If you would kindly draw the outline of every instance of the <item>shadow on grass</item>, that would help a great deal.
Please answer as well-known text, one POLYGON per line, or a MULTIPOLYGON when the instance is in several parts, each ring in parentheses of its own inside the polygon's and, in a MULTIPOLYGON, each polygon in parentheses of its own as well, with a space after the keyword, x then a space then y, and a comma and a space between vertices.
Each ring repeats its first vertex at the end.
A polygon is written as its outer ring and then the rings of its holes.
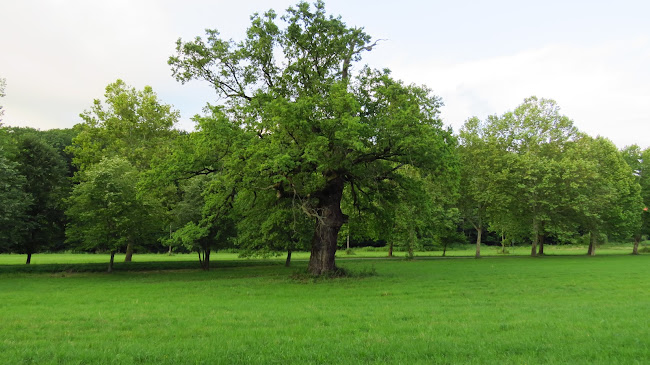
MULTIPOLYGON (((59 264, 7 265, 0 265, 0 274, 23 273, 97 273, 107 272, 108 263, 76 263, 72 264, 59 264)), ((201 270, 200 266, 198 262, 190 261, 157 261, 153 262, 115 262, 113 268, 113 272, 163 271, 180 270, 201 270)), ((257 266, 281 266, 283 263, 263 260, 251 261, 246 260, 238 261, 226 260, 228 261, 217 261, 211 263, 211 270, 217 270, 222 268, 252 267, 257 266)))

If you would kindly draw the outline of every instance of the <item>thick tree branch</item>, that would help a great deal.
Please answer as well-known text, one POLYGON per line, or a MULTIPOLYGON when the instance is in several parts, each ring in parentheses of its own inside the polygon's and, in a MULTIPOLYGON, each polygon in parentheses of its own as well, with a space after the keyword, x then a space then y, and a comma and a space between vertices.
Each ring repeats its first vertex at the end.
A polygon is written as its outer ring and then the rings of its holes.
POLYGON ((376 46, 379 41, 386 40, 384 39, 377 39, 373 44, 366 46, 361 47, 355 50, 354 47, 355 46, 354 41, 350 42, 349 47, 350 47, 350 51, 348 55, 343 62, 341 74, 343 80, 349 80, 349 69, 351 62, 353 56, 365 50, 370 52, 376 46))

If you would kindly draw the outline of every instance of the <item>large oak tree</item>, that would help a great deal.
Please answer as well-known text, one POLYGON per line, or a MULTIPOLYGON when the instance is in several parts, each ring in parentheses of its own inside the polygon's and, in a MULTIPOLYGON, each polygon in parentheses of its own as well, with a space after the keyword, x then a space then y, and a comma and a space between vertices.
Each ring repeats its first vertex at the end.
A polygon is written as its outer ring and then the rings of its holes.
POLYGON ((205 39, 198 37, 189 41, 177 40, 177 54, 169 59, 175 76, 181 83, 196 79, 210 82, 220 97, 220 106, 212 109, 216 124, 224 124, 241 129, 247 141, 236 151, 231 150, 222 158, 238 160, 239 178, 249 190, 274 190, 279 199, 291 199, 300 204, 300 210, 315 223, 309 266, 311 274, 319 275, 336 270, 334 261, 339 230, 347 218, 340 208, 345 186, 350 188, 355 200, 368 199, 379 186, 394 179, 402 168, 409 165, 422 170, 424 174, 435 173, 453 167, 448 157, 453 153, 451 132, 443 128, 439 115, 441 101, 426 88, 405 84, 392 78, 389 71, 355 67, 364 52, 370 51, 378 45, 363 29, 346 25, 341 19, 327 14, 323 2, 319 1, 312 6, 302 2, 291 8, 279 19, 274 11, 253 15, 244 40, 239 42, 223 39, 217 30, 208 30, 205 39))

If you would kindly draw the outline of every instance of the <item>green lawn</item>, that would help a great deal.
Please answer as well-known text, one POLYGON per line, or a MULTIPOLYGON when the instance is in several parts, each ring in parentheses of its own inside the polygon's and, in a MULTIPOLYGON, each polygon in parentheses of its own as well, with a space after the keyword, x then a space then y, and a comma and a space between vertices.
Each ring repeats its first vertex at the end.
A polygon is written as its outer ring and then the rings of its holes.
MULTIPOLYGON (((518 257, 491 257, 478 260, 470 259, 396 260, 350 259, 339 260, 339 265, 356 272, 376 270, 376 276, 324 280, 292 279, 290 274, 306 267, 306 261, 296 261, 293 268, 284 268, 279 261, 240 260, 217 255, 216 269, 206 273, 193 269, 132 271, 109 273, 26 273, 6 271, 0 274, 0 364, 116 364, 353 363, 419 363, 530 364, 545 363, 588 364, 644 364, 650 357, 650 255, 625 255, 594 257, 572 256, 536 258, 518 257)), ((180 255, 171 257, 177 261, 186 258, 180 255)))
MULTIPOLYGON (((62 264, 107 264, 109 260, 109 254, 61 254, 39 253, 32 256, 32 264, 37 265, 45 264, 49 265, 62 264)), ((132 262, 141 263, 198 262, 197 254, 175 254, 171 257, 166 254, 135 254, 132 262)), ((345 250, 337 250, 337 258, 378 258, 387 256, 387 247, 376 249, 372 248, 352 249, 353 254, 347 254, 345 250)), ((587 246, 573 245, 545 245, 545 254, 549 256, 566 255, 585 255, 587 251, 587 246)), ((524 246, 508 247, 509 253, 505 255, 500 252, 501 246, 484 246, 480 249, 482 256, 526 256, 530 255, 530 246, 524 246)), ((598 247, 596 255, 629 255, 632 251, 632 243, 625 244, 611 244, 598 247)), ((446 253, 447 257, 473 257, 475 253, 475 245, 457 245, 448 249, 446 253)), ((12 254, 0 254, 0 273, 3 265, 20 265, 25 263, 26 255, 12 254)), ((253 259, 241 259, 237 253, 223 252, 216 252, 211 255, 213 260, 222 261, 244 260, 249 262, 260 261, 253 259)), ((442 257, 442 251, 423 251, 414 253, 416 257, 442 257)), ((291 255, 293 260, 308 260, 310 252, 295 252, 291 255)), ((401 252, 396 250, 393 256, 397 258, 402 258, 406 257, 406 252, 401 252)), ((117 254, 114 261, 118 264, 124 260, 124 254, 117 254)), ((285 259, 284 255, 268 258, 272 261, 280 261, 285 259)), ((650 241, 644 241, 639 248, 650 248, 650 241)))

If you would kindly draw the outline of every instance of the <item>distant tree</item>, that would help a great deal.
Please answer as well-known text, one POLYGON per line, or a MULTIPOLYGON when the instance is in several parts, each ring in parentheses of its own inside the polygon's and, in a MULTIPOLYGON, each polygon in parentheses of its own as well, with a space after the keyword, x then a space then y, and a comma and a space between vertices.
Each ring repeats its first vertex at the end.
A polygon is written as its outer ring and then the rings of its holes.
POLYGON ((32 203, 32 198, 25 190, 26 178, 18 173, 15 163, 6 158, 2 147, 0 147, 0 251, 5 252, 9 252, 12 250, 11 243, 22 239, 20 234, 27 219, 27 209, 32 203))
MULTIPOLYGON (((216 176, 199 175, 180 182, 179 190, 180 198, 173 206, 171 213, 173 226, 177 227, 164 242, 173 246, 181 246, 190 251, 198 253, 200 266, 204 270, 210 270, 210 253, 217 249, 226 247, 235 237, 235 222, 233 218, 232 200, 235 196, 229 191, 225 195, 220 194, 228 189, 222 189, 221 181, 215 180, 216 176)), ((252 230, 259 227, 251 227, 252 230)))
MULTIPOLYGON (((377 238, 387 240, 390 246, 394 245, 407 252, 408 257, 412 258, 415 250, 429 250, 435 247, 446 247, 448 240, 453 240, 459 221, 458 211, 456 207, 457 202, 458 178, 456 169, 450 169, 438 174, 427 174, 422 170, 406 167, 399 172, 404 176, 402 181, 394 181, 392 189, 384 187, 380 190, 386 195, 380 196, 380 201, 376 202, 377 208, 381 213, 377 215, 382 220, 374 226, 388 225, 379 229, 377 238), (389 198, 389 194, 397 194, 397 199, 389 198)), ((455 156, 449 155, 450 166, 454 165, 455 156)))
POLYGON ((69 183, 65 163, 58 153, 44 141, 34 134, 26 134, 18 137, 15 159, 18 174, 24 176, 26 181, 23 188, 29 199, 19 237, 14 242, 12 251, 27 254, 26 264, 30 264, 32 254, 64 240, 64 210, 62 202, 69 190, 69 183))
POLYGON ((531 256, 543 254, 545 236, 552 231, 552 226, 566 219, 562 214, 567 212, 564 208, 567 201, 563 197, 564 190, 561 181, 562 167, 561 163, 563 150, 580 135, 569 118, 560 114, 559 106, 553 100, 530 97, 512 112, 508 112, 497 118, 492 119, 488 128, 491 142, 496 143, 507 156, 501 166, 501 172, 508 172, 501 175, 501 186, 492 184, 497 189, 490 192, 492 200, 502 200, 502 204, 492 204, 491 207, 498 210, 490 214, 493 222, 499 222, 496 227, 517 227, 516 231, 527 232, 532 241, 531 256))
POLYGON ((474 117, 467 121, 460 134, 461 144, 459 150, 461 158, 461 190, 460 208, 465 220, 470 222, 477 231, 477 258, 480 254, 480 240, 484 229, 488 228, 504 237, 517 238, 530 238, 532 257, 543 253, 545 237, 559 230, 567 219, 570 204, 565 193, 562 175, 563 150, 580 135, 569 118, 560 114, 558 105, 552 100, 529 97, 513 111, 488 117, 484 123, 474 117))
POLYGON ((140 171, 148 168, 154 156, 169 153, 166 148, 177 134, 173 128, 179 117, 179 112, 172 109, 171 105, 161 103, 151 87, 147 85, 141 92, 127 85, 120 79, 106 87, 105 98, 104 102, 98 99, 94 100, 93 106, 80 115, 84 122, 74 127, 78 130, 78 135, 73 139, 72 144, 67 150, 73 154, 73 163, 83 170, 99 162, 104 158, 119 156, 124 158, 140 171))
POLYGON ((113 268, 113 261, 115 253, 135 243, 142 237, 146 237, 148 230, 155 229, 156 225, 152 222, 150 213, 151 209, 150 203, 138 196, 136 187, 139 177, 139 171, 123 158, 114 157, 105 159, 89 168, 84 174, 81 182, 75 186, 68 201, 68 208, 66 212, 70 220, 66 233, 68 241, 80 249, 95 251, 110 251, 111 257, 108 268, 109 273, 113 268))
POLYGON ((313 7, 304 2, 289 8, 282 18, 285 27, 281 28, 276 22, 276 13, 271 11, 253 16, 244 40, 238 43, 221 38, 217 30, 207 30, 207 39, 197 38, 187 42, 177 41, 177 54, 169 59, 175 76, 181 83, 196 79, 208 81, 224 101, 222 106, 214 111, 217 129, 230 130, 223 126, 235 126, 244 132, 246 142, 231 151, 226 159, 233 164, 238 161, 241 186, 254 191, 272 189, 283 197, 298 198, 302 205, 301 209, 314 223, 309 270, 314 276, 336 271, 335 256, 339 231, 348 218, 340 209, 344 191, 349 186, 361 194, 373 195, 376 182, 395 180, 399 171, 407 165, 434 173, 448 168, 447 159, 454 152, 451 132, 443 127, 438 113, 442 102, 426 88, 404 84, 392 78, 388 70, 353 69, 363 52, 372 50, 377 44, 360 28, 349 27, 340 18, 326 14, 324 3, 318 0, 313 7))
POLYGON ((577 141, 575 145, 566 151, 566 155, 572 163, 572 167, 567 178, 571 183, 572 205, 576 221, 590 236, 588 255, 595 255, 597 245, 601 242, 601 237, 609 237, 617 239, 625 239, 633 236, 641 226, 643 203, 641 197, 641 188, 635 177, 632 169, 612 142, 602 137, 594 138, 584 136, 577 141))
MULTIPOLYGON (((433 218, 432 200, 428 195, 424 185, 424 181, 417 176, 410 176, 400 185, 406 188, 397 190, 399 198, 398 203, 392 205, 394 217, 393 222, 394 224, 387 239, 396 243, 398 247, 407 252, 407 257, 410 259, 414 258, 414 252, 419 245, 419 239, 424 236, 429 236, 432 232, 432 227, 431 222, 433 218)), ((409 174, 414 175, 416 171, 410 170, 409 174)))
POLYGON ((72 153, 66 150, 72 143, 72 141, 78 133, 78 128, 58 129, 51 129, 43 131, 29 127, 7 127, 6 129, 14 140, 18 140, 21 136, 28 135, 32 135, 37 137, 56 150, 65 163, 68 177, 72 177, 77 170, 72 163, 72 153))
POLYGON ((168 221, 173 227, 170 239, 164 242, 174 245, 181 245, 202 255, 201 263, 204 269, 209 269, 209 255, 211 250, 225 247, 232 243, 235 234, 233 205, 241 182, 239 159, 244 157, 240 155, 240 147, 244 134, 239 125, 226 123, 220 118, 220 107, 210 107, 205 109, 210 115, 193 117, 198 126, 196 131, 178 136, 173 142, 168 157, 154 159, 152 169, 145 172, 141 187, 151 192, 166 205, 168 221), (187 225, 185 232, 177 232, 187 225))
POLYGON ((621 152, 624 159, 631 169, 636 180, 639 184, 641 191, 641 199, 643 203, 643 209, 638 212, 641 217, 641 223, 633 234, 634 244, 632 254, 638 255, 638 248, 643 236, 650 234, 650 214, 647 209, 650 204, 650 148, 642 151, 638 145, 626 146, 621 152))
MULTIPOLYGON (((120 79, 106 87, 105 101, 95 100, 92 107, 80 115, 84 122, 74 127, 79 132, 72 141, 72 145, 65 150, 73 155, 73 163, 82 173, 105 158, 120 157, 125 159, 140 172, 147 170, 154 158, 164 156, 170 153, 169 148, 173 139, 180 134, 172 129, 179 118, 179 112, 172 109, 171 105, 161 103, 151 87, 146 85, 141 92, 127 85, 120 79)), ((130 262, 133 252, 133 242, 129 242, 125 259, 130 262)), ((145 190, 140 194, 148 194, 145 190)))
POLYGON ((475 256, 477 258, 481 257, 481 246, 483 234, 488 225, 487 208, 491 202, 488 187, 493 181, 492 174, 499 168, 493 163, 499 161, 496 157, 500 152, 495 145, 486 140, 486 125, 475 117, 467 120, 460 131, 460 144, 458 148, 460 163, 460 197, 458 201, 459 210, 463 220, 474 228, 477 234, 475 256))

